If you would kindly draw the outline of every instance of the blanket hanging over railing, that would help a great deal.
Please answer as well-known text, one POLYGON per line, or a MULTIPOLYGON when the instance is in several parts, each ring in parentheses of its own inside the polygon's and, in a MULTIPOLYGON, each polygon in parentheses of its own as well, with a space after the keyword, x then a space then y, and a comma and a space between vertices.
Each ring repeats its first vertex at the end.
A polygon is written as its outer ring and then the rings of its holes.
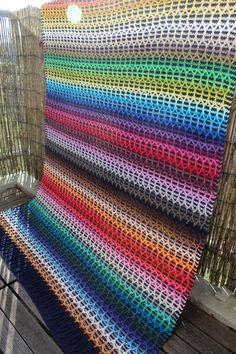
POLYGON ((66 353, 156 353, 171 334, 192 288, 211 217, 221 170, 227 126, 235 83, 235 35, 236 5, 233 1, 197 0, 176 1, 172 0, 89 0, 85 1, 55 1, 42 6, 43 33, 47 87, 46 123, 47 151, 41 186, 36 198, 26 205, 1 214, 2 234, 1 246, 6 258, 10 258, 6 248, 25 261, 11 264, 33 295, 36 290, 25 280, 27 272, 40 283, 40 291, 48 294, 41 311, 47 314, 50 327, 66 353), (65 311, 64 316, 53 316, 60 303, 65 311))

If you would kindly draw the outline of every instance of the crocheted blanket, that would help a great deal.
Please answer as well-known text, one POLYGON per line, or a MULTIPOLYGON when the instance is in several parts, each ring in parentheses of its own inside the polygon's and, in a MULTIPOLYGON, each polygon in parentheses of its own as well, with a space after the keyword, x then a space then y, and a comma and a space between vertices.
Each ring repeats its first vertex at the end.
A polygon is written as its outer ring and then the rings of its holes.
POLYGON ((54 335, 66 353, 156 353, 171 335, 193 285, 210 223, 220 175, 228 122, 235 83, 235 46, 236 4, 232 0, 100 0, 66 1, 60 0, 45 4, 42 8, 42 23, 45 58, 47 92, 46 113, 46 155, 41 186, 36 197, 29 203, 1 214, 2 235, 0 245, 2 254, 35 300, 54 335))

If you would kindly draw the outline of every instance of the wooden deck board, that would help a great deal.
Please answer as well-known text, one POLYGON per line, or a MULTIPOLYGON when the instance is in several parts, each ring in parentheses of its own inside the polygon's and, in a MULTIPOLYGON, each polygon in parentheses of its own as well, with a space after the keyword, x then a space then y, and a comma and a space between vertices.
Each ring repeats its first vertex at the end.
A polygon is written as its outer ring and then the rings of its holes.
POLYGON ((15 328, 11 323, 4 313, 0 310, 0 349, 2 353, 7 354, 31 354, 33 353, 19 334, 15 328))
POLYGON ((3 279, 1 277, 0 279, 0 289, 4 287, 5 285, 6 287, 6 285, 3 279))
POLYGON ((0 256, 0 275, 2 279, 3 279, 6 284, 8 284, 16 280, 16 278, 15 276, 10 270, 3 259, 0 256))
MULTIPOLYGON (((212 353, 217 354, 229 354, 230 352, 229 350, 222 345, 218 343, 199 329, 186 320, 182 319, 182 320, 177 326, 175 332, 177 335, 179 337, 185 342, 196 350, 202 354, 208 354, 212 353)), ((217 326, 217 321, 216 324, 217 326)))
POLYGON ((175 334, 168 340, 168 342, 164 345, 163 349, 164 353, 169 354, 198 354, 199 352, 197 351, 181 339, 175 334))
POLYGON ((15 295, 12 291, 10 287, 4 287, 0 292, 0 306, 2 311, 11 322, 15 328, 31 349, 34 353, 41 354, 49 353, 52 354, 62 354, 62 352, 45 330, 40 324, 32 315, 23 304, 15 295))
POLYGON ((236 332, 217 321, 212 317, 202 311, 192 304, 188 303, 183 313, 182 318, 185 319, 202 331, 217 342, 234 353, 236 353, 236 332))

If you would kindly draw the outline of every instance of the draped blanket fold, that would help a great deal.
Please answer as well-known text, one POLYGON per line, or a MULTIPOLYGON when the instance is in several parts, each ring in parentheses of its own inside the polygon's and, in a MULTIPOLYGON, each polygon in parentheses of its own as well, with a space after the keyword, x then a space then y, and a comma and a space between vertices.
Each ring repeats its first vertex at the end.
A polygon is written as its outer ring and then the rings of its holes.
POLYGON ((0 214, 1 235, 0 248, 2 254, 35 301, 56 339, 66 353, 157 353, 171 335, 192 288, 211 219, 221 171, 228 122, 235 84, 235 62, 236 2, 227 0, 101 0, 67 1, 60 0, 44 4, 41 9, 47 91, 46 114, 46 152, 42 182, 36 197, 29 203, 0 214), (69 13, 80 14, 78 21, 70 20, 69 13))

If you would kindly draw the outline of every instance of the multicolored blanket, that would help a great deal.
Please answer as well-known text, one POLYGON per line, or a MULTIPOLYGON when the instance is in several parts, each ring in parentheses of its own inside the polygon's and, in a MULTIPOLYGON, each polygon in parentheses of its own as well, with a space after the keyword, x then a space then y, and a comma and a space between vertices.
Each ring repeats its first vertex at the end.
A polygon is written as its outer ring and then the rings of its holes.
POLYGON ((46 117, 46 156, 41 186, 36 197, 29 204, 1 213, 2 236, 0 245, 3 254, 37 302, 56 338, 67 353, 156 353, 171 335, 193 285, 212 214, 221 170, 227 126, 235 83, 235 64, 236 2, 227 0, 102 0, 61 1, 45 4, 42 8, 42 18, 47 90, 46 117))

